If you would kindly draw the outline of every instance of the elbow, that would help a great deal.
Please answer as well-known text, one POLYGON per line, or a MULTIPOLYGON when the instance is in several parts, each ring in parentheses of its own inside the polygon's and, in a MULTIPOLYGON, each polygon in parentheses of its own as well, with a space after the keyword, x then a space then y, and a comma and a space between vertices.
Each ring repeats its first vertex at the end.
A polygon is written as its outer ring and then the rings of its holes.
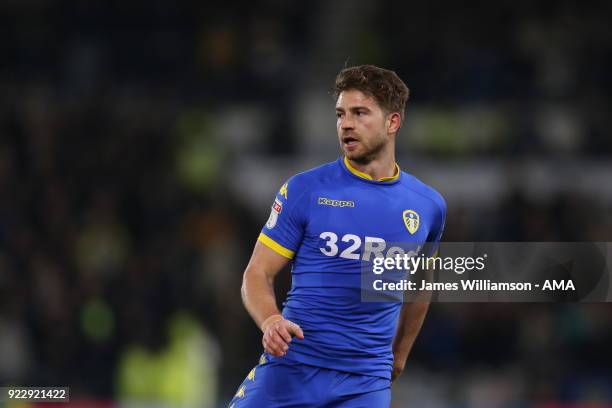
POLYGON ((243 278, 240 290, 241 298, 243 303, 246 303, 246 278, 244 275, 243 278))
POLYGON ((246 298, 247 298, 245 282, 244 279, 243 280, 240 291, 241 295, 241 298, 244 305, 246 305, 246 298))
POLYGON ((246 306, 247 302, 247 293, 248 283, 250 276, 249 268, 247 267, 245 271, 244 272, 240 291, 243 304, 246 306))

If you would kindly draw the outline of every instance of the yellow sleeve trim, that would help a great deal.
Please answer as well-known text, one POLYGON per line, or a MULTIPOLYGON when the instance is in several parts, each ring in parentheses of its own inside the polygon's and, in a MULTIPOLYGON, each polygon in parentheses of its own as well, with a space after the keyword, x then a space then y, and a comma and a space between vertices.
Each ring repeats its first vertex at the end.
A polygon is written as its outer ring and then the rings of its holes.
POLYGON ((263 233, 260 233, 258 240, 263 244, 276 252, 281 255, 289 259, 293 259, 294 255, 294 251, 288 249, 279 244, 275 241, 263 233))

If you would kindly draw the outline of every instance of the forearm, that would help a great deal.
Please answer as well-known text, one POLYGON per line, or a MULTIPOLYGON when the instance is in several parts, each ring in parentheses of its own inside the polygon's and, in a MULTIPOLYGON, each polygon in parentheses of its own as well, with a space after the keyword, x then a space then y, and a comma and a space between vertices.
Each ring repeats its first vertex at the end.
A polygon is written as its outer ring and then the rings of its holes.
POLYGON ((420 331, 427 313, 429 306, 429 302, 423 301, 418 301, 403 304, 400 314, 397 331, 393 343, 393 352, 396 359, 400 359, 403 364, 407 358, 420 331))
POLYGON ((271 316, 280 314, 277 305, 274 290, 274 280, 272 277, 264 276, 252 273, 247 269, 244 275, 241 291, 242 299, 245 307, 259 328, 261 328, 264 321, 271 316))

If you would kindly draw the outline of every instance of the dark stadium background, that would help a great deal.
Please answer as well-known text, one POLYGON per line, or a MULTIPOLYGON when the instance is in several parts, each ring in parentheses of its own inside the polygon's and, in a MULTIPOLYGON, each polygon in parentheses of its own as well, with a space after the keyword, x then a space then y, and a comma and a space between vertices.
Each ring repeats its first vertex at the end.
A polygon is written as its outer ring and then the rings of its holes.
MULTIPOLYGON (((244 267, 277 188, 292 174, 338 157, 333 106, 329 92, 335 73, 346 65, 373 63, 396 70, 412 90, 399 145, 399 166, 439 189, 448 202, 446 241, 612 241, 612 40, 610 2, 518 2, 272 1, 208 4, 202 1, 102 1, 2 0, 0 8, 0 384, 71 386, 73 406, 222 407, 260 354, 260 335, 241 305, 239 288, 244 267)), ((608 304, 454 304, 434 304, 402 378, 394 387, 394 407, 603 407, 612 405, 612 307, 608 304)))

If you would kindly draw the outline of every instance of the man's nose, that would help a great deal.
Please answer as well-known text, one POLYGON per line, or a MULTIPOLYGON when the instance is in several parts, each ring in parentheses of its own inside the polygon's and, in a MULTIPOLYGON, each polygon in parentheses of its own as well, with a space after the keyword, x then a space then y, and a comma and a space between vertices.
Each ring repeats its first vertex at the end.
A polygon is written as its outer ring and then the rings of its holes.
POLYGON ((345 115, 341 120, 341 128, 344 129, 351 129, 354 127, 354 123, 352 119, 347 115, 345 115))

